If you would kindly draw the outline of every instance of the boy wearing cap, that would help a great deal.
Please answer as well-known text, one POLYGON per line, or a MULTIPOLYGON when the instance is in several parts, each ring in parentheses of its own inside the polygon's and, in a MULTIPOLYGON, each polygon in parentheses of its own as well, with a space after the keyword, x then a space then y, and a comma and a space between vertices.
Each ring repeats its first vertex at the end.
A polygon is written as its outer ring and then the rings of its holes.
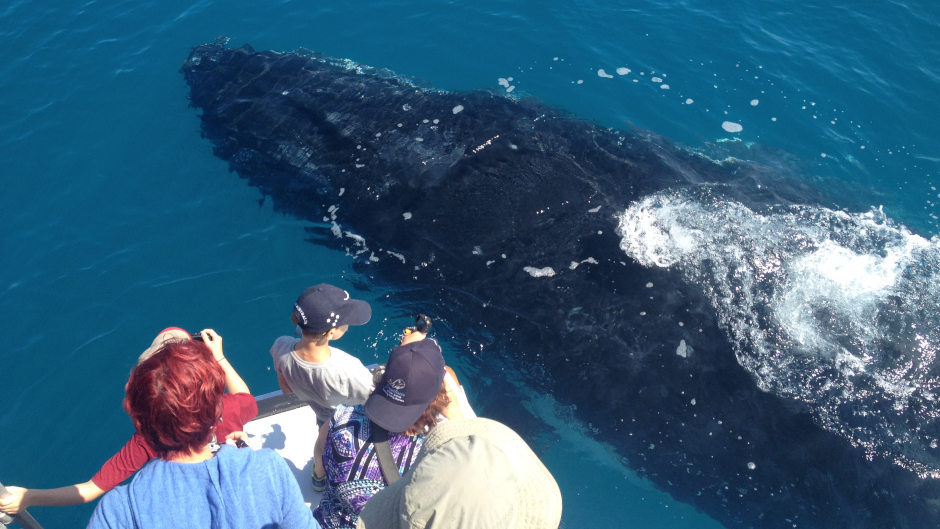
POLYGON ((271 352, 280 387, 284 393, 294 393, 315 411, 318 425, 329 420, 337 404, 361 404, 365 402, 372 390, 372 374, 360 360, 337 348, 330 345, 330 341, 341 338, 351 325, 363 325, 371 319, 371 308, 367 302, 351 298, 346 290, 327 284, 320 284, 308 288, 299 296, 294 306, 291 320, 301 328, 302 338, 283 336, 274 341, 271 352))

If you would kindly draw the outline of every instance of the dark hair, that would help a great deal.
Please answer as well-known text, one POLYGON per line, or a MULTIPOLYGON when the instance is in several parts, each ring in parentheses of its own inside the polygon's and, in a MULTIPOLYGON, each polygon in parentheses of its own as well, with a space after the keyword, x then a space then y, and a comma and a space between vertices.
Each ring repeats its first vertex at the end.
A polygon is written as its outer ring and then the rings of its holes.
POLYGON ((431 402, 428 407, 421 415, 413 425, 404 432, 405 435, 413 436, 426 433, 432 429, 438 422, 438 418, 442 412, 450 403, 450 399, 447 393, 445 384, 443 382, 440 391, 431 402))
POLYGON ((317 345, 323 345, 327 343, 326 338, 327 334, 333 329, 317 333, 301 328, 302 336, 311 338, 313 342, 317 345))
POLYGON ((125 389, 124 409, 131 416, 134 426, 159 456, 165 458, 176 454, 194 451, 208 443, 222 413, 222 397, 225 385, 224 371, 214 359, 212 353, 204 343, 188 340, 167 343, 153 355, 133 369, 125 389))

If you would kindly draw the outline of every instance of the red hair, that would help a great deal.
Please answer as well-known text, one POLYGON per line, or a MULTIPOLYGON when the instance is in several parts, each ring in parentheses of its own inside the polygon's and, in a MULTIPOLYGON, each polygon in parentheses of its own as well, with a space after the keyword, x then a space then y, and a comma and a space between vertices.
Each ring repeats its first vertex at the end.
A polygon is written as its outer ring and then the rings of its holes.
POLYGON ((426 409, 413 425, 403 432, 406 435, 411 436, 428 433, 437 424, 443 411, 451 402, 446 390, 446 383, 442 383, 441 389, 426 409))
POLYGON ((127 383, 123 409, 131 416, 134 426, 161 458, 196 451, 209 442, 222 412, 222 397, 225 385, 225 374, 206 345, 198 341, 187 340, 182 342, 169 342, 149 358, 135 367, 127 383))

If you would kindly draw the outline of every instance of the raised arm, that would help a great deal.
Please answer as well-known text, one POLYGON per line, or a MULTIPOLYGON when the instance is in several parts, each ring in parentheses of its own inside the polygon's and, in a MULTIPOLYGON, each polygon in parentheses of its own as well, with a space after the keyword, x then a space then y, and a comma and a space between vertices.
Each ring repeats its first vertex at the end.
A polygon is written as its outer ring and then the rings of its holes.
POLYGON ((227 359, 225 358, 222 343, 222 338, 217 332, 212 329, 206 329, 200 332, 204 342, 212 352, 214 357, 222 368, 225 374, 226 386, 228 393, 232 394, 241 393, 250 393, 248 386, 227 359))
POLYGON ((17 514, 31 506, 60 506, 73 505, 90 502, 106 492, 98 487, 92 480, 82 483, 51 489, 30 489, 13 486, 6 486, 8 494, 0 498, 0 511, 9 514, 17 514))
POLYGON ((0 498, 0 511, 10 514, 15 514, 31 506, 61 506, 85 503, 96 499, 122 482, 156 455, 139 434, 135 433, 119 452, 112 456, 89 481, 68 486, 51 489, 29 489, 12 486, 6 487, 10 494, 0 498))

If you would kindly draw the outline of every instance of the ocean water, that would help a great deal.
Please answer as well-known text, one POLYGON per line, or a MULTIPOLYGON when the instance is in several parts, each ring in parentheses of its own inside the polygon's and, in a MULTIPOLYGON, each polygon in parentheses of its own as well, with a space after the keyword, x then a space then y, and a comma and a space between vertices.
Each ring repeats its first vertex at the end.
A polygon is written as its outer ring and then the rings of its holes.
MULTIPOLYGON (((813 478, 838 490, 845 475, 892 477, 851 486, 888 500, 871 507, 864 494, 840 496, 842 505, 814 505, 792 489, 707 488, 655 475, 656 455, 626 453, 573 411, 570 394, 546 394, 502 361, 501 337, 441 320, 437 333, 482 415, 497 417, 526 435, 558 480, 565 500, 563 527, 928 527, 940 525, 936 480, 940 472, 936 353, 940 347, 938 204, 940 9, 930 2, 862 2, 822 5, 806 2, 591 2, 560 3, 452 2, 342 4, 286 2, 88 2, 75 5, 14 1, 0 8, 3 189, 1 200, 0 308, 6 344, 1 353, 4 392, 0 416, 0 482, 47 488, 86 480, 133 430, 121 407, 124 381, 137 355, 163 326, 212 327, 222 333, 230 359, 257 395, 277 388, 267 349, 275 336, 290 332, 289 309, 298 292, 312 283, 331 281, 374 303, 374 322, 350 333, 339 344, 368 362, 383 360, 396 332, 421 305, 402 304, 395 286, 380 281, 350 255, 308 241, 313 223, 275 211, 270 201, 228 169, 202 136, 179 69, 192 47, 223 35, 258 49, 308 49, 397 72, 443 90, 488 89, 512 98, 534 98, 603 126, 652 134, 713 158, 734 157, 753 160, 774 175, 800 181, 834 205, 829 208, 787 202, 760 212, 703 192, 669 190, 645 197, 621 213, 622 256, 648 267, 675 270, 710 302, 736 362, 766 398, 805 410, 807 429, 823 451, 845 445, 832 459, 854 471, 835 476, 824 467, 813 478), (772 516, 754 514, 763 505, 772 516)), ((32 508, 45 527, 81 527, 94 507, 32 508)), ((774 464, 740 458, 742 481, 774 464)), ((801 469, 774 468, 784 476, 801 469)))

